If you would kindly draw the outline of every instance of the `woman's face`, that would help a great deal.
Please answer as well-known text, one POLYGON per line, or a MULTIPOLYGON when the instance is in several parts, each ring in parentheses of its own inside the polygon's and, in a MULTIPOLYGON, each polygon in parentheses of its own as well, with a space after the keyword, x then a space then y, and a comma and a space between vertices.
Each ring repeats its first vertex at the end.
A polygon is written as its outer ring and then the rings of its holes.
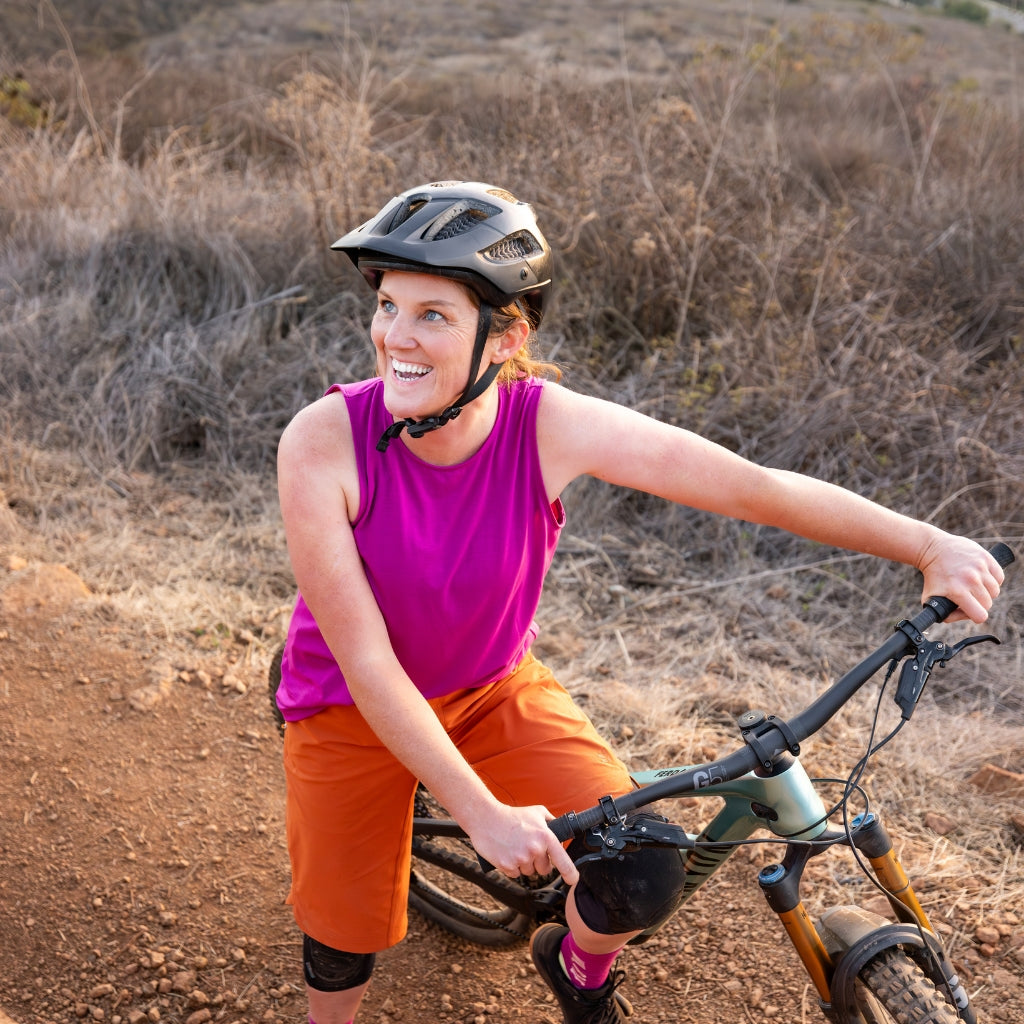
MULTIPOLYGON (((377 307, 371 325, 371 338, 376 349, 378 370, 384 381, 384 403, 390 413, 399 418, 424 418, 436 414, 453 403, 466 388, 478 322, 478 309, 463 286, 449 279, 420 273, 389 271, 383 275, 377 295, 377 307)), ((481 369, 485 368, 491 348, 489 344, 481 369)))

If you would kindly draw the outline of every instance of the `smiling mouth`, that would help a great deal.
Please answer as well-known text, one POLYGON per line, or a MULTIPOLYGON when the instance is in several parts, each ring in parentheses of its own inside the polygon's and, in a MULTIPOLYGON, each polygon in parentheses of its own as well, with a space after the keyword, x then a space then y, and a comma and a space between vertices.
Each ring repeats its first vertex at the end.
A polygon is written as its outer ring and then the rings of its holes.
POLYGON ((432 367, 425 367, 421 365, 400 362, 396 360, 392 360, 392 366, 394 374, 398 380, 405 382, 410 382, 416 380, 421 379, 432 371, 432 367))

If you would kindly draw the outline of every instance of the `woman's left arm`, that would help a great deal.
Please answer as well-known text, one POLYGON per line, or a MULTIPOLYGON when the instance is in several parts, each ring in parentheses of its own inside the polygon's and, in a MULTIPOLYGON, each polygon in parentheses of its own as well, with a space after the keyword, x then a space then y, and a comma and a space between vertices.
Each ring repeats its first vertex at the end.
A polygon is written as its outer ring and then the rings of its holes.
POLYGON ((999 590, 1004 574, 993 558, 974 542, 886 508, 841 487, 802 474, 759 466, 696 434, 660 422, 626 407, 568 391, 556 385, 546 385, 538 425, 542 468, 550 496, 557 496, 570 480, 584 474, 653 494, 680 504, 784 530, 826 544, 912 565, 924 574, 924 597, 944 595, 959 605, 963 616, 982 623, 999 590))

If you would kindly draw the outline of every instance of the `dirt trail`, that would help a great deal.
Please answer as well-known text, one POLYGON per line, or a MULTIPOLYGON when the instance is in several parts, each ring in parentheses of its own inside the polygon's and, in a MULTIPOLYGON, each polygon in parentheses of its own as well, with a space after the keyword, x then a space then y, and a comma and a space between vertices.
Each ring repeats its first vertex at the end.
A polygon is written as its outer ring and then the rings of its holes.
MULTIPOLYGON (((0 574, 0 1004, 15 1024, 60 1024, 78 1019, 116 1024, 287 1021, 305 1024, 294 927, 283 901, 287 883, 279 741, 264 704, 263 663, 244 633, 187 654, 167 655, 62 567, 40 566, 0 574)), ((739 856, 655 941, 628 954, 629 993, 643 1022, 816 1020, 815 1000, 751 880, 761 854, 739 856)), ((492 952, 468 945, 414 918, 407 941, 383 956, 363 1016, 366 1021, 559 1022, 523 948, 492 952)), ((960 967, 978 996, 981 1020, 1018 1024, 1024 1020, 1024 987, 1018 926, 996 922, 995 949, 983 957, 971 943, 960 967)))

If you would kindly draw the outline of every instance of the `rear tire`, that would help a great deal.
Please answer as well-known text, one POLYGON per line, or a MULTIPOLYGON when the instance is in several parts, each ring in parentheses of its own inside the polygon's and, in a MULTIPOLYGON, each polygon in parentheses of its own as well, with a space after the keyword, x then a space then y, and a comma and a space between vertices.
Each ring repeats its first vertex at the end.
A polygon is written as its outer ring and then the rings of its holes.
POLYGON ((472 880, 473 875, 483 877, 483 871, 466 858, 462 858, 462 869, 458 876, 452 872, 459 855, 429 840, 416 839, 413 845, 413 865, 410 877, 409 906, 422 916, 454 934, 477 944, 492 947, 507 947, 526 942, 535 925, 526 915, 504 905, 478 887, 472 880))
MULTIPOLYGON (((452 933, 477 944, 493 947, 506 947, 524 943, 539 923, 533 917, 509 906, 482 886, 507 890, 511 899, 523 897, 530 887, 544 885, 547 880, 508 880, 493 872, 484 873, 468 840, 435 836, 414 836, 412 846, 413 861, 410 879, 409 906, 424 917, 452 933)), ((415 816, 448 818, 447 814, 421 786, 416 795, 415 816)))
POLYGON ((271 711, 280 734, 283 735, 285 727, 285 721, 277 704, 276 695, 281 682, 281 669, 284 647, 282 643, 274 653, 268 669, 268 694, 271 711))

